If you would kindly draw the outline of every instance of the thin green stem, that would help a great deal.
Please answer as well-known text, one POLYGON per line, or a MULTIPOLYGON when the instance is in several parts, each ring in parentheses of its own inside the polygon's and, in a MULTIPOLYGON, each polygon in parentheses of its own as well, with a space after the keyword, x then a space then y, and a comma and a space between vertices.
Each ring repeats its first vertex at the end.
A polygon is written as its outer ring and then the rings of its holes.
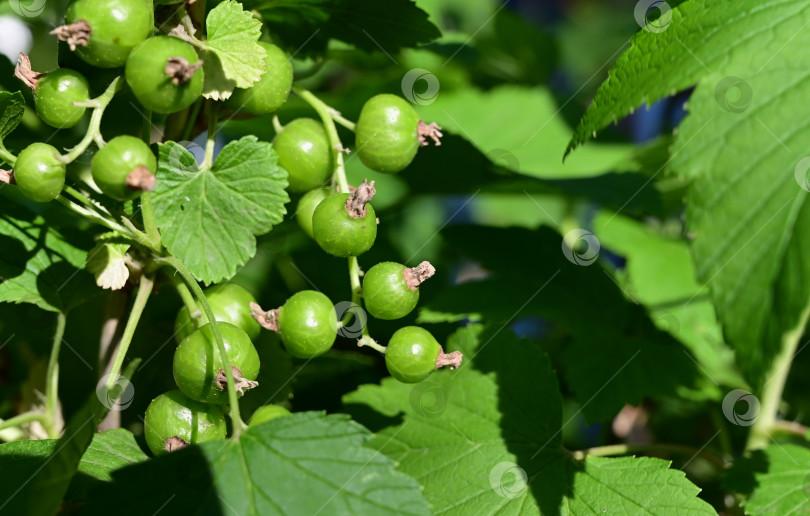
POLYGON ((284 127, 280 122, 280 121, 277 115, 274 115, 272 119, 272 123, 274 128, 275 133, 277 134, 281 133, 284 127))
POLYGON ((143 192, 140 198, 141 206, 141 213, 146 234, 148 238, 153 244, 153 249, 161 249, 161 236, 157 227, 151 201, 151 192, 143 192))
POLYGON ((192 106, 188 114, 188 118, 181 137, 182 140, 189 140, 197 119, 200 111, 202 107, 202 100, 198 99, 192 106))
POLYGON ((610 456, 625 455, 637 453, 673 453, 691 456, 701 456, 721 469, 725 469, 727 465, 726 461, 721 457, 709 451, 685 445, 673 444, 652 444, 640 445, 616 444, 597 447, 571 452, 572 456, 577 460, 583 460, 589 456, 610 456))
POLYGON ((30 422, 37 421, 46 426, 49 417, 46 413, 30 411, 16 416, 1 422, 0 423, 0 430, 13 427, 17 427, 30 422))
POLYGON ((368 335, 365 328, 364 329, 362 338, 358 340, 358 346, 361 347, 365 346, 370 347, 383 354, 386 352, 386 347, 378 343, 372 338, 368 335))
MULTIPOLYGON (((167 265, 179 272, 197 299, 197 303, 201 306, 209 321, 216 321, 212 308, 196 280, 187 268, 176 258, 172 256, 155 259, 155 264, 167 265)), ((230 408, 229 414, 233 424, 233 437, 237 439, 246 426, 241 419, 234 379, 232 374, 225 374, 228 386, 228 392, 230 408)), ((232 371, 231 364, 218 324, 211 324, 211 329, 218 347, 225 371, 232 371)))
POLYGON ((334 165, 333 182, 338 184, 340 192, 345 193, 349 193, 349 188, 343 161, 343 148, 335 125, 335 121, 332 114, 335 110, 330 107, 309 91, 293 85, 293 91, 310 105, 318 114, 324 125, 332 152, 334 165))
POLYGON ((350 131, 355 132, 356 128, 356 123, 352 122, 341 115, 341 113, 333 108, 330 108, 330 114, 333 120, 350 131))
POLYGON ((58 396, 59 366, 58 362, 61 345, 64 334, 66 322, 66 316, 64 312, 58 312, 57 317, 56 328, 54 334, 51 351, 47 367, 45 393, 45 413, 48 417, 42 422, 50 438, 58 438, 58 430, 55 423, 59 420, 59 400, 58 396))
POLYGON ((138 288, 128 320, 110 366, 106 386, 108 390, 112 389, 118 382, 121 369, 127 352, 144 309, 152 292, 154 285, 154 279, 144 274, 140 279, 138 288))
POLYGON ((106 108, 116 93, 121 89, 122 85, 121 77, 116 77, 110 84, 103 94, 92 100, 98 104, 94 109, 92 114, 87 132, 79 144, 72 149, 66 154, 61 157, 63 163, 70 163, 79 157, 100 135, 100 126, 103 115, 106 108))
POLYGON ((16 156, 6 149, 2 142, 0 142, 0 159, 6 162, 13 167, 16 162, 16 156))
POLYGON ((92 200, 79 191, 68 185, 64 185, 63 190, 64 192, 69 194, 81 203, 98 212, 102 216, 111 220, 113 219, 112 214, 102 205, 92 200))
POLYGON ((188 287, 182 279, 176 272, 168 275, 174 287, 184 304, 192 319, 199 319, 199 322, 204 324, 209 322, 206 315, 201 311, 188 287))
POLYGON ((113 221, 109 220, 94 212, 92 212, 76 204, 62 195, 60 194, 55 199, 56 201, 78 214, 86 218, 111 230, 120 232, 126 235, 130 233, 127 229, 113 221))
POLYGON ((210 169, 214 161, 214 153, 216 141, 217 123, 217 108, 213 103, 209 102, 206 105, 208 120, 208 129, 204 159, 200 169, 210 169))

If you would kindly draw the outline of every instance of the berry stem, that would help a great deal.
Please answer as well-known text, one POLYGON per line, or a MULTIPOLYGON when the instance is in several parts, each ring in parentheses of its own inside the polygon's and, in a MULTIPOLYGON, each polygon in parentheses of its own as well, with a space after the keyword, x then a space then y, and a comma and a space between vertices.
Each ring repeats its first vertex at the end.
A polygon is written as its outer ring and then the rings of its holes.
POLYGON ((61 194, 55 198, 55 200, 69 209, 82 216, 113 231, 119 232, 125 235, 128 235, 132 232, 112 221, 108 220, 95 212, 90 211, 76 204, 61 194))
POLYGON ((176 272, 171 274, 166 274, 169 278, 187 310, 189 311, 189 314, 192 319, 199 319, 202 324, 209 322, 205 313, 201 312, 195 301, 193 296, 181 277, 180 278, 176 272))
POLYGON ((368 346, 383 354, 387 353, 386 352, 386 347, 377 343, 374 339, 369 336, 365 334, 365 329, 363 337, 358 340, 358 347, 368 346))
MULTIPOLYGON (((39 422, 44 426, 48 425, 49 415, 43 412, 33 411, 28 411, 6 420, 0 422, 0 431, 4 430, 8 428, 17 427, 27 423, 36 421, 39 422)), ((50 437, 50 432, 48 432, 48 433, 50 437)), ((57 436, 54 438, 58 438, 58 434, 57 436)))
POLYGON ((272 122, 274 130, 277 135, 283 131, 284 127, 281 123, 277 115, 273 115, 272 122))
POLYGON ((59 367, 58 360, 66 323, 66 314, 63 312, 58 312, 52 347, 47 368, 45 392, 45 413, 47 417, 41 421, 47 433, 50 438, 59 438, 59 431, 56 427, 56 423, 59 419, 59 402, 58 395, 59 367))
POLYGON ((143 192, 140 199, 141 203, 141 213, 143 222, 147 237, 153 243, 153 249, 161 249, 161 237, 155 219, 151 201, 151 192, 143 192))
POLYGON ((210 169, 214 161, 214 153, 216 141, 217 123, 217 109, 213 103, 207 101, 206 106, 206 110, 208 118, 208 127, 206 145, 204 159, 200 167, 202 169, 210 169))
MULTIPOLYGON (((215 316, 211 307, 201 288, 191 273, 178 259, 172 256, 166 256, 155 260, 156 264, 171 266, 180 274, 197 299, 197 303, 201 306, 209 321, 216 321, 215 316)), ((241 420, 235 383, 232 375, 225 375, 228 386, 228 393, 230 408, 229 415, 232 421, 233 431, 233 438, 237 438, 246 427, 245 423, 241 420)), ((228 356, 222 335, 217 324, 211 324, 211 328, 214 335, 225 370, 230 370, 232 365, 228 356)))
POLYGON ((333 120, 350 131, 355 132, 356 128, 356 123, 352 122, 344 117, 342 116, 340 112, 333 108, 329 108, 329 112, 333 120))
POLYGON ((0 142, 0 159, 6 162, 13 167, 16 162, 16 156, 6 149, 2 142, 0 142))
POLYGON ((102 117, 107 106, 118 91, 122 88, 123 82, 120 76, 113 80, 103 94, 91 101, 97 102, 97 106, 93 109, 87 133, 79 143, 65 155, 61 156, 61 160, 65 163, 70 163, 79 157, 97 138, 101 138, 100 127, 102 117))
POLYGON ((154 285, 154 278, 144 274, 140 278, 137 292, 125 327, 119 343, 117 347, 110 366, 106 384, 108 391, 112 389, 118 382, 125 357, 144 309, 152 292, 154 285))
POLYGON ((699 455, 721 469, 725 469, 728 465, 723 458, 711 452, 689 446, 676 444, 650 444, 640 445, 616 444, 597 447, 581 450, 571 452, 572 457, 576 460, 580 461, 584 460, 589 456, 596 456, 600 457, 609 456, 625 455, 637 453, 665 453, 663 452, 676 453, 691 456, 699 455))

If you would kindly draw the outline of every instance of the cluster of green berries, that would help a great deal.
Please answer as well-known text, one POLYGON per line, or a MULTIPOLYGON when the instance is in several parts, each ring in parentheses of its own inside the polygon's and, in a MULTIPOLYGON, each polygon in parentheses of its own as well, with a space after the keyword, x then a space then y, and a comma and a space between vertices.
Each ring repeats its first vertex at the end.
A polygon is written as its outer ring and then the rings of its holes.
MULTIPOLYGON (((178 343, 173 359, 173 375, 178 389, 167 392, 154 399, 147 408, 144 420, 146 441, 153 453, 159 454, 208 440, 225 438, 226 424, 222 408, 228 401, 226 372, 215 338, 213 324, 216 324, 224 343, 231 366, 231 373, 237 392, 241 395, 257 385, 260 363, 259 356, 252 342, 259 334, 260 326, 251 316, 250 307, 256 301, 246 289, 234 284, 222 284, 205 290, 205 296, 214 314, 215 322, 208 322, 200 307, 191 312, 187 307, 180 309, 175 322, 175 338, 178 343)), ((267 405, 254 412, 250 424, 254 425, 290 413, 283 406, 267 405)))

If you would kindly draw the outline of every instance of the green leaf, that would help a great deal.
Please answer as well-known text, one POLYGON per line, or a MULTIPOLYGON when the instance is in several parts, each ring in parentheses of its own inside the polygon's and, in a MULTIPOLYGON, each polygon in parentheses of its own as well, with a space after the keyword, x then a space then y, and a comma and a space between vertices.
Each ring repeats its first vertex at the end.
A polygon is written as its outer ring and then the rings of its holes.
POLYGON ((645 458, 589 458, 583 462, 576 461, 561 447, 562 401, 549 360, 536 344, 517 339, 511 331, 473 325, 460 330, 450 338, 445 349, 463 351, 466 358, 457 372, 439 371, 420 384, 410 385, 388 378, 380 386, 367 385, 343 398, 350 411, 380 428, 370 444, 399 463, 401 470, 419 480, 435 514, 588 514, 598 508, 597 513, 637 513, 644 507, 651 514, 671 514, 672 506, 692 510, 692 514, 715 514, 709 505, 694 497, 700 490, 686 480, 682 472, 667 470, 667 461, 645 458))
POLYGON ((91 275, 83 270, 87 256, 87 250, 74 243, 78 239, 65 237, 51 222, 3 199, 3 211, 0 215, 0 246, 3 250, 0 261, 0 302, 32 303, 47 311, 67 311, 101 292, 95 285, 91 275))
POLYGON ((324 52, 329 39, 333 38, 353 45, 368 52, 384 52, 394 54, 403 48, 414 47, 438 38, 441 34, 437 27, 430 22, 426 13, 410 0, 388 0, 384 3, 374 0, 245 0, 246 8, 258 8, 274 37, 288 50, 310 56, 324 52))
POLYGON ((243 10, 242 5, 234 0, 227 0, 220 3, 209 12, 206 20, 207 38, 205 42, 204 69, 205 74, 204 97, 216 100, 222 100, 230 97, 234 87, 249 88, 267 71, 264 59, 268 53, 257 43, 261 33, 261 22, 253 17, 251 13, 243 10))
POLYGON ((320 514, 339 515, 370 514, 429 514, 428 507, 415 481, 394 469, 394 462, 364 446, 370 437, 369 431, 342 415, 327 415, 309 412, 282 417, 249 429, 236 440, 209 442, 113 472, 113 485, 97 490, 85 509, 87 514, 109 514, 109 507, 124 498, 128 503, 116 505, 116 512, 123 514, 152 514, 159 510, 169 514, 188 513, 192 514, 221 512, 236 514, 320 514))
POLYGON ((24 112, 25 102, 21 92, 17 91, 16 92, 0 91, 0 142, 2 142, 19 124, 24 112))
POLYGON ((801 28, 810 21, 810 1, 750 0, 735 2, 731 18, 727 2, 692 0, 673 9, 671 24, 662 32, 641 31, 633 40, 633 46, 617 62, 581 123, 570 145, 581 143, 590 134, 645 102, 649 103, 678 90, 698 84, 688 104, 689 114, 679 128, 672 152, 671 169, 694 182, 688 196, 687 223, 695 237, 692 248, 699 278, 710 286, 713 302, 729 343, 735 348, 742 370, 755 386, 762 381, 768 365, 781 348, 783 339, 802 328, 808 314, 810 263, 802 258, 810 251, 810 208, 807 204, 807 152, 804 144, 810 136, 808 96, 810 89, 805 77, 810 57, 789 50, 810 45, 810 34, 801 28))
POLYGON ((565 122, 551 93, 547 89, 501 86, 488 91, 467 89, 446 93, 440 91, 434 103, 416 108, 426 122, 437 122, 443 129, 463 137, 498 164, 516 172, 535 177, 550 178, 595 176, 609 172, 634 170, 635 165, 630 162, 633 150, 632 146, 624 144, 604 144, 587 147, 563 163, 561 159, 572 130, 565 122))
POLYGON ((587 266, 576 265, 565 258, 561 249, 562 237, 546 227, 535 231, 456 226, 445 229, 441 234, 448 248, 477 263, 492 274, 486 279, 462 284, 443 291, 421 306, 418 322, 458 321, 469 318, 491 324, 507 325, 526 316, 541 316, 572 339, 563 349, 564 376, 577 401, 583 404, 583 415, 592 422, 610 419, 627 403, 636 404, 647 398, 662 398, 675 395, 684 387, 693 387, 702 375, 678 341, 654 327, 644 310, 629 301, 598 263, 587 266))
POLYGON ((177 143, 171 142, 160 145, 156 188, 153 194, 155 217, 167 249, 187 266, 197 279, 208 284, 228 279, 256 253, 256 236, 266 233, 282 220, 286 210, 284 206, 290 200, 285 190, 287 183, 287 172, 277 164, 277 156, 270 143, 257 141, 252 135, 230 143, 223 148, 211 169, 198 170, 193 155, 177 143))
POLYGON ((697 281, 694 263, 686 240, 665 237, 646 226, 626 217, 614 215, 603 211, 598 213, 594 221, 594 232, 603 246, 627 259, 624 270, 617 273, 617 279, 633 299, 647 307, 651 318, 657 326, 682 342, 701 366, 701 370, 704 375, 702 391, 708 396, 719 400, 726 392, 718 386, 746 387, 746 383, 736 367, 733 350, 726 345, 713 306, 705 293, 705 285, 697 281))
MULTIPOLYGON (((51 451, 45 457, 43 453, 36 457, 34 448, 28 448, 23 460, 22 466, 33 472, 29 475, 13 473, 0 484, 0 507, 14 514, 54 514, 59 507, 73 479, 81 467, 80 463, 95 436, 96 428, 110 410, 101 400, 110 401, 107 392, 96 392, 91 393, 82 406, 71 418, 66 426, 62 437, 55 441, 51 451)), ((129 448, 126 457, 99 459, 102 452, 95 452, 89 457, 99 462, 85 464, 84 474, 101 477, 106 476, 110 467, 121 465, 133 458, 140 457, 129 448)), ((140 363, 139 358, 128 363, 116 385, 124 391, 130 384, 128 379, 132 376, 140 363)), ((125 437, 115 436, 102 444, 102 448, 111 445, 117 448, 125 437)), ((10 473, 15 471, 3 468, 10 473)))
MULTIPOLYGON (((111 473, 118 468, 148 460, 146 456, 137 444, 131 432, 123 429, 114 429, 94 435, 88 448, 82 457, 77 470, 77 474, 73 479, 68 490, 67 500, 84 500, 89 490, 100 482, 108 482, 112 480, 111 473)), ((17 441, 0 445, 0 485, 17 487, 20 478, 27 479, 35 476, 43 461, 56 449, 58 440, 54 439, 17 441)), ((6 492, 0 486, 0 503, 11 499, 10 493, 6 492)))
POLYGON ((775 444, 754 452, 749 456, 735 462, 725 482, 727 487, 747 497, 741 503, 747 514, 754 516, 778 516, 807 513, 810 509, 810 450, 805 447, 792 444, 775 444))

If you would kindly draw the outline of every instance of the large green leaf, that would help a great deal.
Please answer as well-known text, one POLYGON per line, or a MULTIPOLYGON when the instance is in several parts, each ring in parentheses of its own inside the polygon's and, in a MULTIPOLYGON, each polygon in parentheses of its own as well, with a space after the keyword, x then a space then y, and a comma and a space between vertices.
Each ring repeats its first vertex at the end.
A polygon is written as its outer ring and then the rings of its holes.
POLYGON ((260 10, 271 32, 288 50, 305 55, 313 55, 324 51, 330 37, 348 43, 368 52, 385 52, 392 54, 406 47, 414 47, 422 43, 428 43, 441 35, 438 29, 428 20, 428 16, 410 0, 388 0, 384 3, 376 0, 244 0, 245 8, 260 10))
POLYGON ((429 514, 428 505, 414 480, 395 470, 393 461, 363 445, 370 439, 369 431, 342 415, 331 415, 309 412, 278 418, 249 429, 237 439, 209 442, 113 472, 113 485, 97 490, 86 508, 86 514, 108 514, 111 504, 116 505, 116 513, 140 515, 161 511, 167 514, 204 514, 218 513, 248 515, 317 514, 340 515, 376 514, 419 515, 429 514), (116 503, 126 498, 127 504, 116 503))
POLYGON ((187 266, 197 279, 206 283, 220 282, 233 276, 256 252, 256 236, 266 233, 283 218, 289 198, 285 190, 287 184, 287 172, 278 165, 277 155, 269 143, 258 141, 254 136, 247 136, 224 146, 211 169, 198 169, 193 155, 177 143, 172 142, 161 144, 157 176, 157 185, 153 194, 155 217, 167 249, 187 266))
POLYGON ((735 463, 726 480, 727 487, 747 497, 741 502, 747 514, 754 516, 782 516, 796 514, 807 514, 810 510, 810 449, 792 444, 781 444, 776 443, 761 450, 754 451, 750 457, 741 459, 735 463))
POLYGON ((212 9, 206 19, 207 38, 205 42, 205 76, 204 97, 216 100, 226 99, 230 97, 234 87, 247 88, 260 79, 267 69, 263 58, 268 54, 257 42, 261 34, 261 23, 248 12, 243 10, 242 5, 233 0, 226 0, 212 9))
POLYGON ((689 114, 680 127, 672 151, 671 169, 694 181, 688 197, 688 225, 694 237, 693 251, 699 277, 709 286, 719 318, 745 372, 755 385, 762 381, 766 365, 781 348, 782 339, 804 326, 810 297, 810 262, 801 258, 810 252, 810 212, 805 202, 808 188, 805 143, 810 136, 807 73, 810 55, 792 50, 810 45, 810 32, 803 29, 810 21, 810 1, 757 0, 723 1, 691 0, 673 9, 670 24, 662 31, 642 31, 634 38, 632 47, 618 61, 577 129, 572 146, 584 141, 587 136, 645 102, 650 103, 670 93, 697 84, 688 106, 689 114))
POLYGON ((427 122, 437 122, 443 129, 463 137, 498 164, 517 172, 536 177, 550 178, 594 176, 618 170, 632 170, 632 146, 624 144, 603 144, 587 147, 563 163, 562 158, 572 130, 560 114, 558 105, 548 90, 540 88, 523 88, 515 86, 502 86, 486 92, 468 89, 446 93, 439 91, 435 101, 428 105, 418 107, 419 115, 427 122))
POLYGON ((0 257, 0 302, 32 303, 48 311, 66 311, 101 292, 95 285, 92 276, 84 270, 87 251, 79 239, 80 244, 76 245, 77 238, 67 238, 49 221, 11 203, 6 197, 0 200, 4 204, 0 213, 0 247, 3 251, 0 257))
POLYGON ((418 321, 423 322, 458 321, 471 318, 493 324, 506 325, 527 316, 541 316, 572 337, 563 350, 565 378, 589 421, 610 419, 627 403, 637 404, 647 398, 659 398, 676 395, 682 387, 694 386, 700 374, 682 346, 670 336, 656 329, 643 309, 630 302, 597 262, 589 266, 576 265, 565 258, 562 249, 562 237, 546 227, 536 231, 472 227, 449 227, 441 233, 447 245, 465 258, 478 263, 491 274, 488 278, 446 289, 422 305, 418 321))
POLYGON ((419 481, 436 514, 548 514, 630 513, 669 514, 675 506, 692 514, 715 514, 709 505, 694 497, 700 490, 685 479, 683 472, 667 470, 667 461, 647 458, 589 458, 577 462, 561 447, 562 401, 550 363, 538 345, 517 339, 512 332, 493 326, 486 330, 476 325, 459 330, 447 343, 446 349, 464 351, 464 363, 456 372, 440 371, 421 384, 409 385, 387 378, 380 386, 366 385, 344 398, 347 408, 380 429, 371 444, 400 463, 400 469, 419 481))

